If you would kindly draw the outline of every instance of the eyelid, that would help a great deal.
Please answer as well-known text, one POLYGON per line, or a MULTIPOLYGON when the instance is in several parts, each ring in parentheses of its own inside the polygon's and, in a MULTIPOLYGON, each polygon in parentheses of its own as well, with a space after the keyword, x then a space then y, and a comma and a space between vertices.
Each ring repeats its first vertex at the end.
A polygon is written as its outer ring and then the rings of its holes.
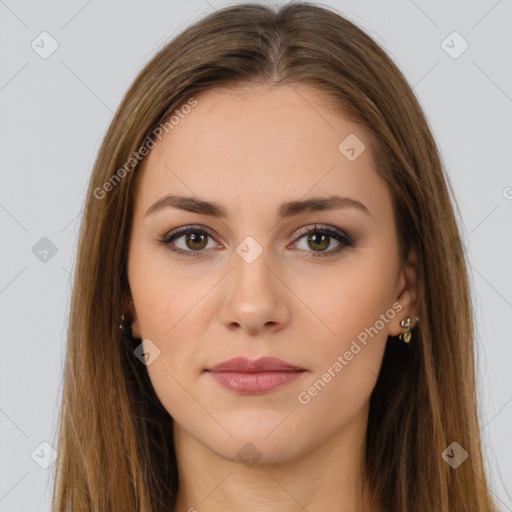
POLYGON ((336 235, 344 239, 348 243, 355 243, 351 236, 343 230, 329 225, 315 224, 300 228, 297 232, 295 236, 295 241, 300 238, 312 232, 324 232, 329 234, 336 235))

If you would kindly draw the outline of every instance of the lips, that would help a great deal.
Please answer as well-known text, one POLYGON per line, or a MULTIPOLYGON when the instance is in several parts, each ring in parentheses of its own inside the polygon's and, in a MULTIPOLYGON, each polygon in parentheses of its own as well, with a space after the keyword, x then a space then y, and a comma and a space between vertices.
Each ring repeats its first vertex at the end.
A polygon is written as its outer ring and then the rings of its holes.
POLYGON ((244 357, 237 357, 223 362, 205 370, 218 384, 232 391, 243 394, 259 394, 269 392, 286 384, 291 383, 306 373, 305 369, 290 364, 280 359, 269 357, 263 357, 254 361, 244 357))
POLYGON ((251 360, 245 357, 240 356, 222 362, 210 368, 207 368, 206 371, 217 372, 237 372, 250 373, 273 372, 299 371, 303 371, 304 369, 288 363, 280 359, 272 357, 262 357, 256 360, 251 360))

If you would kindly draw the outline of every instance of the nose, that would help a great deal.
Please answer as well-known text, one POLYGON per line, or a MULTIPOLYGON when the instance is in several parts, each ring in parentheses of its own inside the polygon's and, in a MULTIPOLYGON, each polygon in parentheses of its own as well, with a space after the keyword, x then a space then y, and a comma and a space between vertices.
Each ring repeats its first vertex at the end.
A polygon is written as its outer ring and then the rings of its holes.
POLYGON ((234 256, 234 267, 224 281, 223 285, 221 302, 218 312, 221 321, 229 330, 239 330, 251 335, 266 334, 279 331, 288 325, 290 317, 289 301, 290 293, 280 277, 278 268, 271 268, 264 252, 254 261, 249 263, 237 255, 234 256))

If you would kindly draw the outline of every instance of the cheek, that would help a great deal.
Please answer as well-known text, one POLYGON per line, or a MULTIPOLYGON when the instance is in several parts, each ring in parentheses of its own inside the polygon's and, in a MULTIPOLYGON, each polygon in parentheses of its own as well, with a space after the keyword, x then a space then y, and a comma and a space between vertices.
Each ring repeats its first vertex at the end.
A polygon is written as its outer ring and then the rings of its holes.
POLYGON ((165 253, 165 248, 158 248, 141 245, 131 248, 128 266, 128 275, 132 294, 136 307, 136 316, 142 336, 152 339, 163 340, 166 333, 170 334, 182 317, 186 322, 186 314, 192 309, 198 293, 197 284, 193 286, 187 280, 182 273, 175 269, 165 253))
MULTIPOLYGON (((342 348, 366 329, 371 327, 393 304, 395 290, 394 273, 387 264, 385 258, 380 259, 358 256, 331 270, 333 272, 317 274, 317 280, 309 279, 297 283, 298 295, 306 298, 305 301, 316 318, 321 321, 323 333, 334 342, 323 344, 342 348)), ((383 331, 382 336, 387 337, 387 322, 383 327, 379 321, 379 330, 383 331)))
POLYGON ((359 407, 368 397, 376 381, 388 336, 389 324, 396 314, 392 306, 394 299, 394 291, 393 271, 389 271, 386 258, 360 258, 358 263, 342 265, 333 270, 324 287, 304 288, 298 293, 307 298, 307 304, 316 317, 312 320, 318 330, 316 336, 311 332, 309 338, 314 341, 314 347, 311 351, 315 373, 308 382, 309 385, 319 384, 305 398, 305 402, 311 398, 322 395, 317 401, 327 405, 330 400, 343 400, 346 406, 359 407))
POLYGON ((164 359, 168 371, 182 373, 185 367, 193 371, 201 366, 202 362, 198 356, 198 340, 202 339, 203 327, 211 322, 215 309, 212 303, 212 291, 220 277, 212 272, 203 272, 200 277, 193 275, 193 265, 184 270, 183 266, 177 267, 162 250, 156 251, 152 249, 135 249, 130 255, 128 270, 131 291, 136 308, 137 325, 142 339, 149 339, 158 346, 162 359, 148 369, 150 376, 164 359))
MULTIPOLYGON (((201 373, 204 362, 200 356, 201 350, 199 344, 202 337, 203 328, 211 319, 211 300, 208 292, 215 284, 214 276, 205 274, 201 279, 193 279, 191 275, 179 271, 169 263, 169 259, 164 256, 146 253, 142 250, 132 252, 129 267, 130 288, 136 308, 138 327, 144 343, 144 352, 158 349, 158 356, 146 367, 154 390, 165 409, 173 416, 181 417, 179 412, 184 410, 191 414, 197 404, 191 398, 187 390, 192 389, 195 380, 201 373)), ((200 415, 202 409, 198 406, 194 413, 200 415)))

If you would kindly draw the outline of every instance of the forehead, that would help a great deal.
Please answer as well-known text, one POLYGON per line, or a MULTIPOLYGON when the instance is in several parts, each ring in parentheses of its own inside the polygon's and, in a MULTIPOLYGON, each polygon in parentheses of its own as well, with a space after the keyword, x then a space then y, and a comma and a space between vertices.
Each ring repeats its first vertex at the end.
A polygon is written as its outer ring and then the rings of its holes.
POLYGON ((166 193, 179 192, 243 208, 243 204, 256 203, 270 208, 275 199, 276 205, 284 200, 303 198, 309 194, 316 196, 335 193, 357 196, 359 200, 373 194, 382 194, 384 184, 376 172, 372 156, 372 137, 364 128, 338 113, 339 109, 324 93, 310 86, 296 84, 292 86, 247 86, 234 89, 216 88, 195 95, 196 106, 182 111, 175 119, 173 127, 145 158, 140 171, 137 202, 147 206, 166 193), (347 145, 355 148, 356 154, 352 153, 346 153, 347 145))

